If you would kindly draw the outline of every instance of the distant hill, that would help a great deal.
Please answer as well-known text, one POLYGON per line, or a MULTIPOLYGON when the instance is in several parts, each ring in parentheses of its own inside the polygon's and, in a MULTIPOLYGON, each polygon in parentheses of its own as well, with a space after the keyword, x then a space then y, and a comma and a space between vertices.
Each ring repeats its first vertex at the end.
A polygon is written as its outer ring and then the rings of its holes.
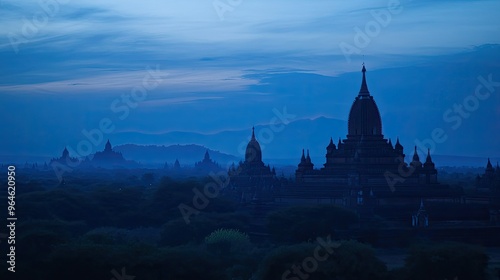
MULTIPOLYGON (((339 137, 345 138, 347 131, 347 121, 330 118, 320 117, 313 119, 304 119, 293 121, 286 125, 279 131, 273 131, 270 126, 264 125, 259 125, 255 126, 255 133, 263 151, 263 156, 264 160, 272 158, 276 159, 285 158, 293 158, 300 159, 302 149, 310 149, 312 153, 322 154, 332 136, 336 144, 339 137)), ((146 134, 134 132, 117 133, 113 135, 113 142, 130 142, 138 144, 149 144, 169 146, 175 144, 201 146, 209 147, 222 153, 238 156, 238 158, 243 159, 246 146, 251 136, 251 127, 247 129, 230 131, 224 131, 212 134, 207 134, 188 132, 181 132, 175 131, 162 134, 146 134)), ((196 161, 201 159, 199 156, 196 161)), ((218 160, 215 156, 214 159, 218 160)))
MULTIPOLYGON (((368 64, 367 80, 369 89, 378 105, 382 119, 383 134, 394 142, 398 136, 408 155, 418 142, 429 142, 435 130, 444 132, 443 140, 435 144, 435 155, 452 155, 481 158, 479 162, 488 157, 500 157, 500 88, 500 45, 485 45, 453 54, 419 58, 410 65, 395 63, 393 68, 377 68, 368 64), (491 91, 487 99, 474 101, 475 90, 480 86, 482 96, 491 91), (461 106, 467 109, 463 117, 454 111, 461 106)), ((204 115, 208 119, 186 118, 187 122, 197 124, 185 126, 190 131, 183 131, 166 123, 160 128, 148 128, 148 122, 128 126, 128 120, 124 125, 124 129, 107 135, 113 144, 133 143, 140 145, 183 145, 196 144, 244 159, 244 149, 251 135, 251 125, 242 126, 238 123, 260 123, 256 127, 257 137, 262 146, 264 161, 292 159, 294 164, 298 163, 302 149, 310 149, 312 158, 319 158, 318 163, 324 161, 325 148, 331 136, 336 144, 338 137, 346 138, 347 130, 347 119, 351 105, 359 91, 361 73, 357 70, 349 73, 333 76, 293 71, 258 73, 246 78, 259 80, 248 91, 274 97, 272 102, 247 101, 226 107, 237 112, 226 115, 223 122, 216 122, 204 115), (272 109, 280 109, 286 106, 287 112, 298 116, 281 131, 266 135, 266 122, 270 121, 272 109), (143 126, 145 132, 136 132, 143 126), (163 134, 157 131, 170 131, 163 134)), ((76 122, 71 129, 57 129, 50 133, 50 138, 45 134, 34 135, 28 130, 12 129, 13 137, 4 137, 0 146, 0 161, 7 162, 44 161, 59 155, 65 146, 75 147, 84 139, 80 129, 93 127, 76 122), (32 144, 32 139, 37 139, 36 145, 32 144)), ((160 114, 142 118, 158 124, 157 119, 169 119, 169 109, 160 114)), ((34 103, 45 101, 45 97, 28 101, 34 103)), ((462 161, 454 159, 448 162, 462 165, 462 161)), ((62 113, 56 112, 50 119, 57 119, 62 113)), ((103 142, 94 152, 103 148, 103 142)), ((73 110, 71 106, 67 105, 68 110, 73 110)))
MULTIPOLYGON (((202 160, 207 149, 206 147, 192 144, 190 145, 174 145, 168 146, 148 145, 127 144, 115 146, 113 149, 121 154, 127 159, 136 161, 146 165, 151 164, 158 165, 162 165, 166 162, 172 165, 177 158, 181 165, 193 165, 194 163, 202 160)), ((231 155, 208 149, 211 158, 225 168, 229 162, 237 162, 241 159, 231 155)))

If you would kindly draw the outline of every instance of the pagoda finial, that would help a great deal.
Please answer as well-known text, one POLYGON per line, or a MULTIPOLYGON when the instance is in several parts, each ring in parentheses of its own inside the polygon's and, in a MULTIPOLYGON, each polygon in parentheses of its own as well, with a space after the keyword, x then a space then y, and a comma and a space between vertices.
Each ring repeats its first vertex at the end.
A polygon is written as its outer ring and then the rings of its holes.
POLYGON ((112 150, 112 147, 110 142, 108 138, 106 145, 105 146, 105 151, 109 151, 108 152, 112 150))
POLYGON ((309 148, 307 151, 306 163, 309 164, 311 164, 312 163, 309 152, 309 148))
POLYGON ((397 137, 397 140, 395 146, 394 145, 395 150, 399 151, 400 152, 404 151, 403 150, 403 146, 400 144, 399 137, 397 137))
POLYGON ((336 147, 334 143, 333 144, 333 140, 331 137, 330 140, 328 147, 327 145, 327 150, 329 154, 331 151, 336 149, 336 147))
POLYGON ((429 169, 435 169, 435 165, 432 161, 430 153, 430 149, 428 147, 428 152, 425 163, 424 164, 424 168, 429 169))
POLYGON ((363 74, 361 87, 359 92, 359 96, 369 96, 370 94, 367 86, 366 79, 366 69, 363 61, 362 74, 363 72, 363 74))
POLYGON ((65 147, 62 154, 62 158, 67 158, 69 156, 69 152, 66 147, 65 147))
POLYGON ((490 158, 488 158, 488 160, 487 167, 485 168, 489 169, 493 169, 493 167, 491 163, 490 158))
POLYGON ((415 146, 414 150, 413 161, 419 161, 419 157, 417 151, 417 146, 415 146))
POLYGON ((305 157, 304 148, 302 151, 301 162, 304 162, 305 161, 305 157))
POLYGON ((255 128, 253 125, 252 130, 252 140, 253 140, 257 139, 255 137, 255 133, 254 130, 255 132, 255 128))

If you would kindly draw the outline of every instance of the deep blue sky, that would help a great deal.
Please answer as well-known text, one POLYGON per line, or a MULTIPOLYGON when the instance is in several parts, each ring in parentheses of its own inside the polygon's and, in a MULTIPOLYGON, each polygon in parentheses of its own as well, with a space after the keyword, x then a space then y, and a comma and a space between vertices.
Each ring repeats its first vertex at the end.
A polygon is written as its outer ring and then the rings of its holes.
MULTIPOLYGON (((359 88, 359 73, 363 60, 368 68, 369 74, 400 67, 418 73, 417 66, 442 61, 462 66, 455 58, 461 54, 473 52, 477 46, 500 43, 500 1, 390 1, 274 0, 167 1, 70 0, 30 1, 0 0, 0 97, 1 141, 0 155, 55 155, 66 145, 75 146, 83 139, 82 130, 97 129, 102 118, 108 118, 115 127, 114 132, 104 137, 113 139, 113 133, 138 132, 151 134, 179 131, 213 133, 228 130, 246 129, 254 125, 268 123, 274 116, 273 109, 287 107, 297 120, 322 116, 345 120, 351 103, 359 88), (146 97, 131 108, 127 115, 116 108, 123 106, 122 95, 129 95, 134 88, 142 85, 151 69, 155 70, 151 82, 162 80, 160 85, 148 88, 146 97), (346 45, 356 49, 353 55, 345 55, 346 45), (343 77, 344 84, 337 86, 335 77, 343 77), (369 33, 363 42, 358 31, 369 33), (377 14, 380 22, 375 25, 377 14)), ((435 104, 413 104, 405 112, 412 123, 419 121, 418 114, 431 105, 441 113, 456 102, 461 102, 470 92, 463 91, 435 104)), ((473 60, 474 68, 456 79, 468 79, 471 90, 477 85, 477 76, 493 74, 493 80, 500 80, 497 61, 483 66, 488 60, 473 60)), ((379 105, 384 105, 391 96, 384 80, 398 80, 402 77, 375 75, 379 80, 369 80, 369 86, 379 105)), ((393 121, 385 122, 384 117, 397 115, 401 108, 387 106, 381 109, 385 133, 394 138, 402 133, 393 121)), ((466 151, 458 145, 442 153, 487 156, 489 151, 466 151)), ((427 135, 435 125, 430 124, 419 132, 427 135)), ((334 131, 332 137, 344 136, 347 131, 334 131)), ((491 99, 494 108, 500 108, 497 99, 491 99)), ((443 80, 456 74, 443 72, 443 80)), ((468 57, 462 65, 470 65, 473 58, 468 57)), ((496 129, 492 121, 485 129, 496 129)), ((498 132, 491 132, 493 138, 499 137, 498 132)), ((498 156, 500 150, 493 150, 493 155, 498 156)), ((94 148, 102 149, 104 141, 94 148)), ((411 139, 405 145, 412 146, 411 139)))

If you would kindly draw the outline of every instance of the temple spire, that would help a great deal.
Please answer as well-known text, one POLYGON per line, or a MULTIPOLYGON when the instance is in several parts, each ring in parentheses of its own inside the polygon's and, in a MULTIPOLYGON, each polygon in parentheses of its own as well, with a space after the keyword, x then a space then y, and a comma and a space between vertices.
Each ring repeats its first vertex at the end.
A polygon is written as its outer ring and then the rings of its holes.
POLYGON ((328 153, 331 153, 334 149, 335 151, 336 147, 334 143, 333 144, 333 139, 331 138, 328 147, 327 145, 327 149, 328 153))
POLYGON ((430 154, 430 150, 428 147, 428 153, 426 159, 426 160, 423 166, 424 166, 424 168, 429 170, 433 170, 435 169, 435 165, 432 161, 432 159, 430 154))
POLYGON ((493 170, 493 167, 491 163, 490 158, 488 158, 488 161, 486 169, 489 170, 493 170))
POLYGON ((370 94, 367 85, 366 81, 366 77, 365 72, 366 74, 366 69, 364 64, 363 62, 362 73, 363 73, 362 82, 359 94, 359 96, 369 96, 370 94))
POLYGON ((394 145, 395 150, 402 154, 403 150, 403 146, 400 144, 399 137, 397 137, 397 140, 395 146, 394 145))
POLYGON ((256 128, 252 127, 252 138, 250 139, 255 140, 256 140, 254 131, 255 129, 256 128))
POLYGON ((417 151, 417 146, 415 146, 414 150, 413 161, 420 161, 417 151))
POLYGON ((66 158, 69 157, 69 152, 65 146, 65 150, 64 148, 62 155, 62 158, 66 158))
POLYGON ((103 151, 110 152, 112 151, 112 147, 110 142, 108 138, 106 145, 105 146, 105 150, 103 151))
POLYGON ((430 153, 430 148, 428 148, 428 154, 427 155, 426 162, 432 162, 431 156, 430 153))

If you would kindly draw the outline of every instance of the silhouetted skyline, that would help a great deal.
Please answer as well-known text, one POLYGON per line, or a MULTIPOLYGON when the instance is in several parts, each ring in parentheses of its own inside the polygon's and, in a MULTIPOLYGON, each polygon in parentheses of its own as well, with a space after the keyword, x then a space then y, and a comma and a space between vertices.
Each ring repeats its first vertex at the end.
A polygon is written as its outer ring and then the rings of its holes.
MULTIPOLYGON (((500 22, 496 13, 500 3, 492 1, 401 2, 394 6, 391 1, 374 1, 369 4, 323 1, 313 3, 245 1, 222 14, 209 2, 198 4, 149 1, 139 5, 114 1, 105 3, 88 1, 84 4, 71 2, 47 9, 34 1, 1 1, 3 25, 0 58, 4 67, 0 67, 0 102, 7 105, 0 110, 3 136, 0 155, 55 156, 66 146, 76 147, 86 137, 82 131, 98 130, 101 120, 109 120, 112 132, 104 134, 116 144, 158 144, 153 136, 165 133, 190 132, 208 134, 237 130, 244 131, 255 125, 268 125, 284 108, 294 117, 291 122, 323 117, 344 122, 359 83, 357 77, 362 61, 368 65, 371 77, 370 90, 377 99, 384 122, 383 133, 392 138, 400 136, 404 146, 411 147, 416 140, 425 141, 437 127, 443 129, 448 137, 445 143, 437 145, 434 154, 491 157, 499 157, 500 124, 494 120, 500 118, 498 89, 464 117, 453 111, 444 117, 447 111, 467 101, 481 83, 480 78, 500 81, 498 26, 500 22), (42 25, 31 22, 33 14, 44 13, 48 21, 42 25), (136 103, 122 97, 133 93, 139 96, 136 103), (357 49, 351 55, 345 46, 352 46, 357 49), (130 140, 125 136, 132 134, 137 138, 130 140)), ((325 143, 309 142, 315 131, 306 132, 299 141, 284 141, 280 138, 294 133, 291 125, 275 135, 268 147, 279 144, 287 154, 275 151, 274 158, 301 153, 294 145, 310 148, 312 157, 322 156, 325 143)), ((197 142, 188 137, 175 137, 160 144, 197 144, 213 148, 214 139, 202 135, 197 142)), ((319 129, 335 139, 347 133, 346 128, 333 128, 318 122, 319 129)), ((237 155, 239 141, 231 141, 223 152, 237 155)), ((92 146, 92 153, 103 149, 105 140, 92 146)))

